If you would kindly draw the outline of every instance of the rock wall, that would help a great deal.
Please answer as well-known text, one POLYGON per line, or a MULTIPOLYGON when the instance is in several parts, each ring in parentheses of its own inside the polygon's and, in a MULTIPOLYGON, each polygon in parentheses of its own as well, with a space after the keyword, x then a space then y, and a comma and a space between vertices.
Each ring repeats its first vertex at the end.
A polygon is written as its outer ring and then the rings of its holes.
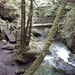
POLYGON ((59 30, 60 34, 62 37, 62 39, 64 39, 68 46, 72 51, 74 54, 75 52, 75 6, 71 7, 73 8, 66 14, 63 24, 64 23, 59 30))
POLYGON ((14 7, 16 6, 12 3, 11 3, 7 0, 2 0, 2 2, 0 2, 0 15, 2 19, 7 20, 10 22, 11 22, 19 16, 19 14, 15 13, 17 11, 17 7, 14 7))

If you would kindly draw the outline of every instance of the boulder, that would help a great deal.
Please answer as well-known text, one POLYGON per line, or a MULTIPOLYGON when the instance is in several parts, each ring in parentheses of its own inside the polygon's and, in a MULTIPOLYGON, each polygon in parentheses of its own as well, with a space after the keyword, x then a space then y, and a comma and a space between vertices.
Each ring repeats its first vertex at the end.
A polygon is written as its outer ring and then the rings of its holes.
POLYGON ((31 61, 34 61, 40 53, 41 51, 43 46, 43 42, 40 41, 37 41, 37 39, 34 36, 33 38, 32 37, 29 45, 29 47, 27 47, 27 49, 25 48, 27 51, 24 51, 23 52, 21 51, 20 46, 19 44, 16 44, 14 48, 14 51, 17 54, 14 56, 14 58, 17 62, 20 62, 20 63, 27 63, 31 61), (33 39, 34 38, 34 40, 33 39), (28 49, 28 50, 27 50, 28 49))
POLYGON ((37 37, 41 36, 41 34, 38 30, 38 29, 33 28, 32 30, 32 34, 36 37, 37 37))
POLYGON ((31 59, 24 58, 24 56, 22 55, 16 55, 15 58, 16 61, 20 63, 28 63, 31 59))
POLYGON ((27 63, 36 59, 39 54, 40 53, 36 54, 38 53, 33 51, 35 50, 31 51, 33 50, 29 50, 26 52, 16 53, 15 60, 18 62, 23 63, 27 63))
POLYGON ((8 0, 4 0, 0 1, 0 15, 2 19, 7 20, 10 22, 11 22, 17 18, 18 16, 19 18, 19 14, 17 13, 17 9, 18 9, 14 3, 8 0))
POLYGON ((67 59, 69 60, 67 61, 74 63, 75 63, 75 54, 70 53, 69 55, 71 57, 67 59))
POLYGON ((25 58, 33 60, 37 58, 36 57, 37 53, 33 53, 27 52, 23 52, 22 54, 25 58))

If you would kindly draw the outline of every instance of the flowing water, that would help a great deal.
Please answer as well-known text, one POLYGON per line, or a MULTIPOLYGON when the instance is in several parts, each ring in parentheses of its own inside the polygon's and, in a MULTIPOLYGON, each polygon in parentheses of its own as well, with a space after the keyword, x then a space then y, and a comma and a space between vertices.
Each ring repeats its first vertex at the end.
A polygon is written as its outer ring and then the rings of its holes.
MULTIPOLYGON (((74 72, 75 68, 75 59, 70 56, 71 55, 73 55, 68 48, 63 42, 58 40, 59 41, 53 41, 49 49, 50 50, 50 54, 46 55, 46 56, 43 61, 43 62, 36 72, 35 73, 34 75, 75 75, 75 70, 74 72), (69 60, 70 58, 70 62, 69 60)), ((42 40, 45 39, 42 35, 40 38, 39 36, 40 41, 42 39, 42 40), (43 39, 41 38, 42 37, 43 37, 43 39)), ((43 35, 45 35, 44 31, 42 34, 43 35)))

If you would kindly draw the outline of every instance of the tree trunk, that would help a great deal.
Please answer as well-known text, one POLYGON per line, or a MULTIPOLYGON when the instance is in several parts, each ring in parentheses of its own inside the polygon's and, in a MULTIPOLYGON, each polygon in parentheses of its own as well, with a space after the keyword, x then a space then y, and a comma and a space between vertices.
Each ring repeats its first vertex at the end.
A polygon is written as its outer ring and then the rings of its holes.
POLYGON ((31 0, 30 5, 30 9, 28 18, 27 22, 26 33, 28 33, 28 37, 27 35, 28 38, 27 43, 28 46, 30 41, 31 35, 32 22, 33 10, 33 0, 31 0))
POLYGON ((51 44, 53 38, 57 30, 58 25, 60 21, 60 18, 62 14, 64 9, 67 2, 67 0, 62 0, 61 5, 58 11, 55 19, 52 27, 49 32, 46 42, 43 48, 41 53, 40 54, 34 62, 30 67, 23 75, 33 75, 33 74, 40 65, 42 62, 44 58, 49 51, 50 50, 48 50, 51 44))
POLYGON ((21 49, 24 50, 25 42, 25 0, 21 0, 21 49))
POLYGON ((29 41, 30 43, 31 34, 32 22, 33 10, 33 0, 31 0, 30 9, 30 21, 29 32, 29 41))

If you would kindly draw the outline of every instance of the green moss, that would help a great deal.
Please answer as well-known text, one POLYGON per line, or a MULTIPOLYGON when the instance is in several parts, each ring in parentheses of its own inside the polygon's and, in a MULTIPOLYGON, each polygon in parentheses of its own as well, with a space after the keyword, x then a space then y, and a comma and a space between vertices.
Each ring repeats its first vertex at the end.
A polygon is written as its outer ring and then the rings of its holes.
POLYGON ((75 29, 75 6, 73 6, 71 10, 66 14, 66 17, 63 22, 65 24, 62 25, 60 30, 58 31, 60 31, 60 35, 61 35, 63 39, 65 39, 68 46, 73 50, 75 50, 75 47, 74 49, 73 44, 75 46, 74 42, 75 40, 74 41, 75 29))

